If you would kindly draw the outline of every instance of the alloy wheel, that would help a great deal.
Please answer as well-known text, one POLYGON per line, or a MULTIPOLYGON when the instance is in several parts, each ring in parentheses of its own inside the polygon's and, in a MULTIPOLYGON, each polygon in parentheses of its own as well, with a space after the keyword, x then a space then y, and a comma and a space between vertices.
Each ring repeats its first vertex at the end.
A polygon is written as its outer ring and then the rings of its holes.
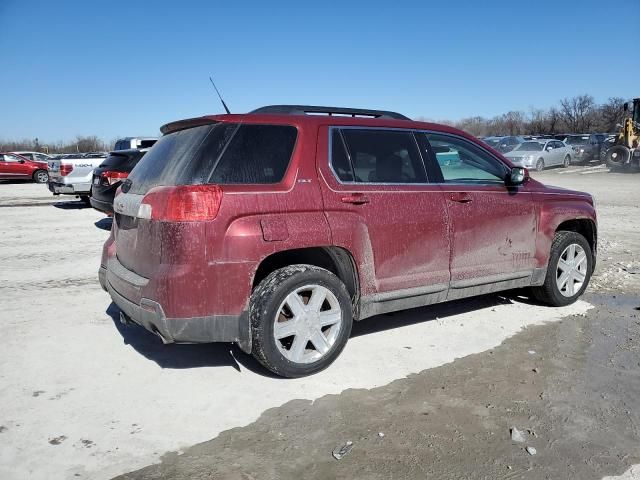
POLYGON ((581 290, 587 275, 588 261, 586 253, 580 245, 574 243, 567 246, 559 257, 556 272, 556 285, 560 293, 566 297, 572 297, 581 290))
POLYGON ((316 362, 330 351, 338 338, 342 325, 342 311, 337 297, 328 289, 320 285, 309 285, 298 288, 290 293, 281 304, 274 320, 273 334, 276 345, 281 354, 290 361, 299 364, 306 364, 316 362))

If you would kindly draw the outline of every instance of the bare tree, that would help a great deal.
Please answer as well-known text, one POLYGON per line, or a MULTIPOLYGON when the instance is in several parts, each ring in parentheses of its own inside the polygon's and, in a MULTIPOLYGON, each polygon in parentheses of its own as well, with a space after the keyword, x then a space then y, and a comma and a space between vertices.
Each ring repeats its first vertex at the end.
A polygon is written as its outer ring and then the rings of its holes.
POLYGON ((566 98, 560 101, 560 113, 563 121, 570 132, 575 133, 584 133, 589 131, 595 120, 595 114, 596 106, 593 97, 587 94, 570 98, 566 98))
POLYGON ((623 108, 625 101, 622 97, 610 97, 607 102, 606 102, 600 106, 600 113, 598 125, 600 131, 605 132, 614 132, 618 130, 617 125, 623 122, 624 118, 624 110, 623 108))

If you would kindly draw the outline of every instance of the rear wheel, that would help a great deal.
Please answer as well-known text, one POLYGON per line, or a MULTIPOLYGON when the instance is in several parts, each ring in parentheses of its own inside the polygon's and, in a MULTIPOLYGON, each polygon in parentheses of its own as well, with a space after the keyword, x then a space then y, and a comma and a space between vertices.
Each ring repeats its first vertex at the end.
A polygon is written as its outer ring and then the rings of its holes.
POLYGON ((313 374, 329 366, 342 351, 350 335, 352 323, 351 299, 343 282, 327 270, 309 265, 292 265, 275 271, 265 278, 253 292, 250 303, 250 314, 252 333, 252 348, 254 357, 269 370, 281 376, 292 378, 313 374))
POLYGON ((539 172, 543 171, 544 169, 545 163, 544 165, 544 161, 542 158, 537 161, 535 169, 539 172))
POLYGON ((587 286, 593 270, 593 258, 591 248, 585 237, 578 233, 569 231, 558 231, 552 243, 545 281, 542 286, 532 288, 533 296, 544 303, 554 306, 564 306, 573 303, 583 293, 587 286))
POLYGON ((566 155, 563 162, 563 167, 565 168, 569 167, 571 163, 571 159, 569 155, 566 155))
POLYGON ((48 172, 45 170, 36 170, 33 174, 33 178, 34 182, 39 183, 47 183, 49 179, 48 172))

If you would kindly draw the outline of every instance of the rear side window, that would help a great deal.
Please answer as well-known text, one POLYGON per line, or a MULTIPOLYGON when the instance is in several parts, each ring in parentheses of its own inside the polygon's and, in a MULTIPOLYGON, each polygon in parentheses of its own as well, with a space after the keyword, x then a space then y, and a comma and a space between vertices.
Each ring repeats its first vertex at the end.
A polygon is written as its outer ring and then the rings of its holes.
POLYGON ((332 131, 331 150, 331 165, 335 173, 342 182, 354 182, 354 177, 350 161, 347 155, 341 133, 339 130, 335 129, 332 131))
MULTIPOLYGON (((353 181, 360 183, 427 183, 427 178, 424 166, 412 132, 395 130, 355 129, 341 129, 347 149, 348 158, 350 158, 353 171, 353 181)), ((344 165, 344 161, 339 154, 332 158, 332 166, 340 178, 340 163, 344 165)), ((344 178, 348 178, 349 173, 346 173, 344 178)))
POLYGON ((291 158, 297 137, 297 129, 291 126, 273 125, 253 125, 248 124, 240 126, 222 155, 210 178, 208 183, 227 184, 271 184, 280 182, 283 178, 291 158))

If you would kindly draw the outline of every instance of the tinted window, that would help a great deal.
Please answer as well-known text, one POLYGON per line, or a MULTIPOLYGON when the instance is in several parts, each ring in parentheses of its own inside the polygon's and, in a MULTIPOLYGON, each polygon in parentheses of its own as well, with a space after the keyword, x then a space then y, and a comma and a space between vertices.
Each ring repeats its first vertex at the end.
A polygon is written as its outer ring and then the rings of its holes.
POLYGON ((127 170, 132 170, 138 162, 145 152, 140 152, 137 151, 126 154, 113 154, 109 155, 106 159, 99 167, 119 168, 127 170))
POLYGON ((134 193, 145 193, 151 188, 158 185, 164 185, 201 184, 206 182, 221 152, 237 128, 237 124, 217 123, 190 128, 165 135, 151 148, 133 170, 129 178, 131 186, 129 192, 134 193))
POLYGON ((270 184, 280 182, 283 178, 290 161, 297 135, 297 130, 291 126, 269 125, 241 125, 222 156, 209 180, 210 183, 231 184, 270 184))
POLYGON ((138 142, 139 144, 138 148, 139 148, 143 149, 152 147, 156 142, 158 140, 152 139, 154 140, 142 140, 138 142))
POLYGON ((479 147, 461 138, 444 135, 427 133, 427 138, 436 154, 445 182, 450 183, 503 183, 507 171, 507 167, 479 147))
POLYGON ((412 132, 404 131, 364 129, 343 129, 342 132, 353 168, 354 177, 356 182, 382 183, 425 183, 427 179, 423 163, 412 132))
POLYGON ((332 130, 331 150, 330 155, 332 168, 340 180, 344 182, 353 182, 354 180, 353 172, 350 161, 347 155, 340 130, 332 130))

